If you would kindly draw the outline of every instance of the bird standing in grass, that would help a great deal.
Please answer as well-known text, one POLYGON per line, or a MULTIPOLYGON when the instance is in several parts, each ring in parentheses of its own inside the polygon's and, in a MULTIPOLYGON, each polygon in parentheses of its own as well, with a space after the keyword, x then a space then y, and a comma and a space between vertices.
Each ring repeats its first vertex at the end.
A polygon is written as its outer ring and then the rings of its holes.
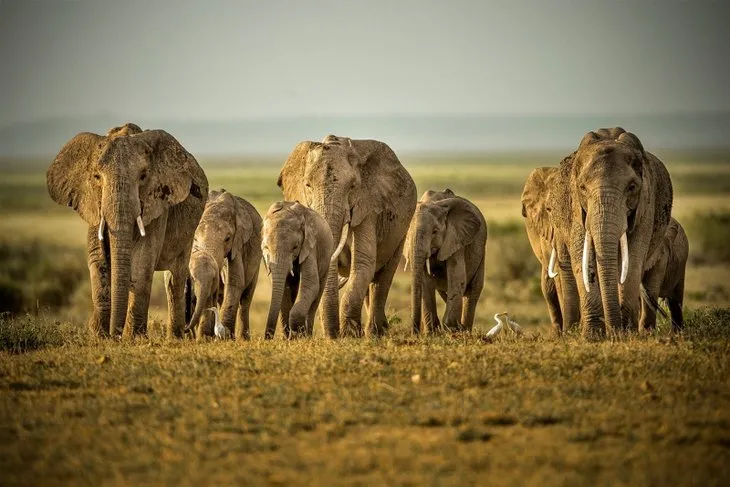
POLYGON ((229 339, 231 335, 230 330, 223 325, 219 317, 218 308, 214 306, 207 309, 214 312, 215 319, 214 334, 216 338, 222 340, 229 339))
POLYGON ((505 324, 516 334, 522 334, 522 330, 521 326, 510 318, 507 312, 500 313, 495 313, 494 318, 497 323, 498 324, 488 331, 486 338, 490 339, 496 336, 504 328, 505 324))

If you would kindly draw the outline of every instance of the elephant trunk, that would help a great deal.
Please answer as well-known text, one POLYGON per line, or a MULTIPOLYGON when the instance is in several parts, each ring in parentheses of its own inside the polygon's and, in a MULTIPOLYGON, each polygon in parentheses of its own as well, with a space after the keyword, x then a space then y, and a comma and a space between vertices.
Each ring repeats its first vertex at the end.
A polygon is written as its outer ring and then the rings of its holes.
POLYGON ((189 324, 186 330, 194 330, 197 328, 204 313, 210 305, 211 297, 211 291, 214 283, 206 281, 200 278, 193 279, 193 289, 196 300, 196 304, 189 324))
POLYGON ((412 326, 414 334, 419 334, 421 329, 423 278, 426 271, 426 263, 430 256, 430 241, 427 237, 428 232, 424 229, 419 227, 416 232, 410 251, 410 258, 412 269, 411 303, 412 317, 412 326))
MULTIPOLYGON (((325 288, 322 298, 322 306, 321 311, 326 332, 330 338, 335 338, 340 335, 339 318, 339 289, 338 266, 338 258, 334 256, 330 262, 325 288)), ((332 233, 334 242, 343 242, 343 231, 349 222, 345 222, 344 212, 338 211, 330 206, 324 206, 322 214, 329 225, 332 233)), ((346 243, 346 240, 340 247, 340 252, 346 243)), ((348 235, 344 235, 345 240, 348 235)))
MULTIPOLYGON (((121 223, 116 226, 117 230, 109 232, 110 240, 111 274, 111 304, 110 335, 115 336, 123 333, 129 300, 129 292, 131 284, 132 227, 134 219, 130 218, 126 225, 121 223)), ((134 330, 130 329, 126 332, 131 336, 134 330)))
POLYGON ((270 306, 266 324, 265 335, 265 339, 272 339, 275 333, 277 321, 280 313, 286 279, 291 267, 290 262, 280 258, 276 263, 270 262, 272 288, 271 295, 270 306))
MULTIPOLYGON (((618 329, 621 324, 621 309, 619 301, 618 284, 618 251, 620 238, 625 231, 626 225, 625 214, 622 219, 620 212, 616 210, 619 206, 608 198, 603 199, 596 210, 588 212, 586 224, 586 242, 593 238, 595 249, 596 265, 597 269, 605 320, 606 331, 610 333, 618 329)), ((624 253, 624 259, 629 258, 624 253)))

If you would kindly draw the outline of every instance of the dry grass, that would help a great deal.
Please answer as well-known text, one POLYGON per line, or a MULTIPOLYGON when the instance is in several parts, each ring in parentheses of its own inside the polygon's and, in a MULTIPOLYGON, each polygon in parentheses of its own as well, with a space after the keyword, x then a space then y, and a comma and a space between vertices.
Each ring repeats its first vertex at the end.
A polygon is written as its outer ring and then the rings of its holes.
MULTIPOLYGON (((612 343, 585 343, 575 337, 552 340, 532 256, 520 218, 519 191, 530 168, 547 162, 536 155, 521 159, 452 161, 446 168, 429 161, 405 160, 421 192, 448 187, 477 201, 491 226, 487 254, 487 284, 477 310, 476 331, 472 336, 414 339, 408 334, 409 276, 398 270, 388 303, 393 330, 384 340, 340 340, 260 341, 271 288, 263 271, 252 311, 254 341, 246 343, 163 342, 159 331, 166 314, 161 283, 155 284, 149 336, 130 344, 90 340, 82 326, 90 307, 87 278, 71 294, 69 308, 51 310, 42 302, 40 316, 0 317, 0 485, 95 484, 275 484, 588 485, 726 485, 730 477, 730 287, 727 277, 730 266, 716 246, 725 231, 723 217, 712 219, 713 225, 687 225, 693 253, 702 243, 716 250, 710 262, 695 256, 689 268, 686 295, 688 328, 682 337, 669 338, 665 321, 656 334, 612 343), (505 334, 492 344, 482 340, 495 312, 507 309, 528 331, 521 339, 505 334)), ((86 225, 72 212, 57 206, 46 196, 42 172, 17 170, 0 181, 0 242, 9 248, 37 246, 46 262, 68 265, 68 255, 79 255, 84 245, 86 225)), ((730 214, 729 171, 723 164, 668 161, 677 187, 674 214, 683 222, 701 221, 695 215, 730 214)), ((261 212, 280 197, 275 182, 278 166, 250 163, 232 168, 203 160, 212 188, 224 187, 251 200, 261 212)), ((86 263, 81 257, 75 265, 85 273, 86 263)))

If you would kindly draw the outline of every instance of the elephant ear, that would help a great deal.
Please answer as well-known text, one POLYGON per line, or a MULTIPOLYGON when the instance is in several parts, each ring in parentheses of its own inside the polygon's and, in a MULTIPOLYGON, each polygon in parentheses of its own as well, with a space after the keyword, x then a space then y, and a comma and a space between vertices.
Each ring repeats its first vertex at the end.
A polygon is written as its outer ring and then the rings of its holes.
POLYGON ((181 203, 190 195, 205 201, 208 195, 208 182, 204 172, 195 159, 173 136, 163 130, 149 130, 129 137, 141 148, 149 162, 149 168, 148 177, 145 183, 140 189, 140 199, 142 206, 142 216, 143 220, 146 226, 158 217, 171 206, 181 203))
POLYGON ((86 132, 78 134, 65 144, 57 155, 47 171, 47 186, 49 194, 56 203, 73 208, 90 225, 98 225, 100 218, 101 188, 95 181, 93 177, 93 164, 105 148, 107 139, 96 134, 86 132))
POLYGON ((353 192, 351 199, 352 212, 350 226, 355 227, 361 224, 365 218, 371 214, 379 214, 393 202, 398 200, 401 193, 412 185, 406 171, 402 167, 397 157, 387 144, 373 140, 348 140, 351 147, 349 158, 351 165, 359 175, 360 183, 353 192))
POLYGON ((254 226, 250 215, 242 199, 235 196, 231 195, 235 209, 235 231, 231 253, 231 260, 235 260, 236 258, 240 258, 244 245, 251 239, 254 231, 254 226))
POLYGON ((309 141, 302 141, 297 144, 288 157, 281 170, 277 183, 287 201, 306 201, 304 190, 304 178, 306 165, 310 154, 310 150, 321 145, 321 144, 309 141))
POLYGON ((469 202, 461 198, 450 198, 434 203, 447 209, 446 226, 445 237, 437 255, 438 261, 445 261, 450 257, 458 250, 470 244, 475 238, 482 224, 482 219, 478 210, 469 202))
POLYGON ((292 209, 300 215, 302 219, 302 225, 303 239, 298 260, 300 264, 307 260, 314 250, 317 240, 317 236, 316 225, 313 217, 310 212, 312 211, 297 202, 293 205, 292 209))

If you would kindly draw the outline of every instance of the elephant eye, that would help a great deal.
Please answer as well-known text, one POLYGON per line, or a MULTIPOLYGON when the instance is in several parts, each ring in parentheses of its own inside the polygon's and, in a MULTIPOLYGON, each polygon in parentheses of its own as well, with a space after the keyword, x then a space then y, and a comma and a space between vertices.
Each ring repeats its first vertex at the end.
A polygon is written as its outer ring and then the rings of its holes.
POLYGON ((147 175, 147 174, 148 173, 144 172, 142 173, 141 173, 140 177, 140 181, 144 181, 146 179, 147 175))
POLYGON ((231 236, 229 235, 230 236, 226 236, 225 241, 225 242, 229 242, 231 240, 231 236))
POLYGON ((313 189, 312 188, 310 183, 308 182, 305 183, 305 188, 309 190, 313 189))
POLYGON ((634 192, 637 188, 637 187, 636 183, 632 182, 630 184, 629 182, 628 188, 627 188, 629 192, 634 192))
POLYGON ((101 179, 101 175, 97 173, 95 174, 93 175, 95 176, 93 176, 96 181, 100 181, 101 179))
POLYGON ((581 184, 580 187, 579 187, 582 192, 585 192, 587 189, 585 184, 581 184))

